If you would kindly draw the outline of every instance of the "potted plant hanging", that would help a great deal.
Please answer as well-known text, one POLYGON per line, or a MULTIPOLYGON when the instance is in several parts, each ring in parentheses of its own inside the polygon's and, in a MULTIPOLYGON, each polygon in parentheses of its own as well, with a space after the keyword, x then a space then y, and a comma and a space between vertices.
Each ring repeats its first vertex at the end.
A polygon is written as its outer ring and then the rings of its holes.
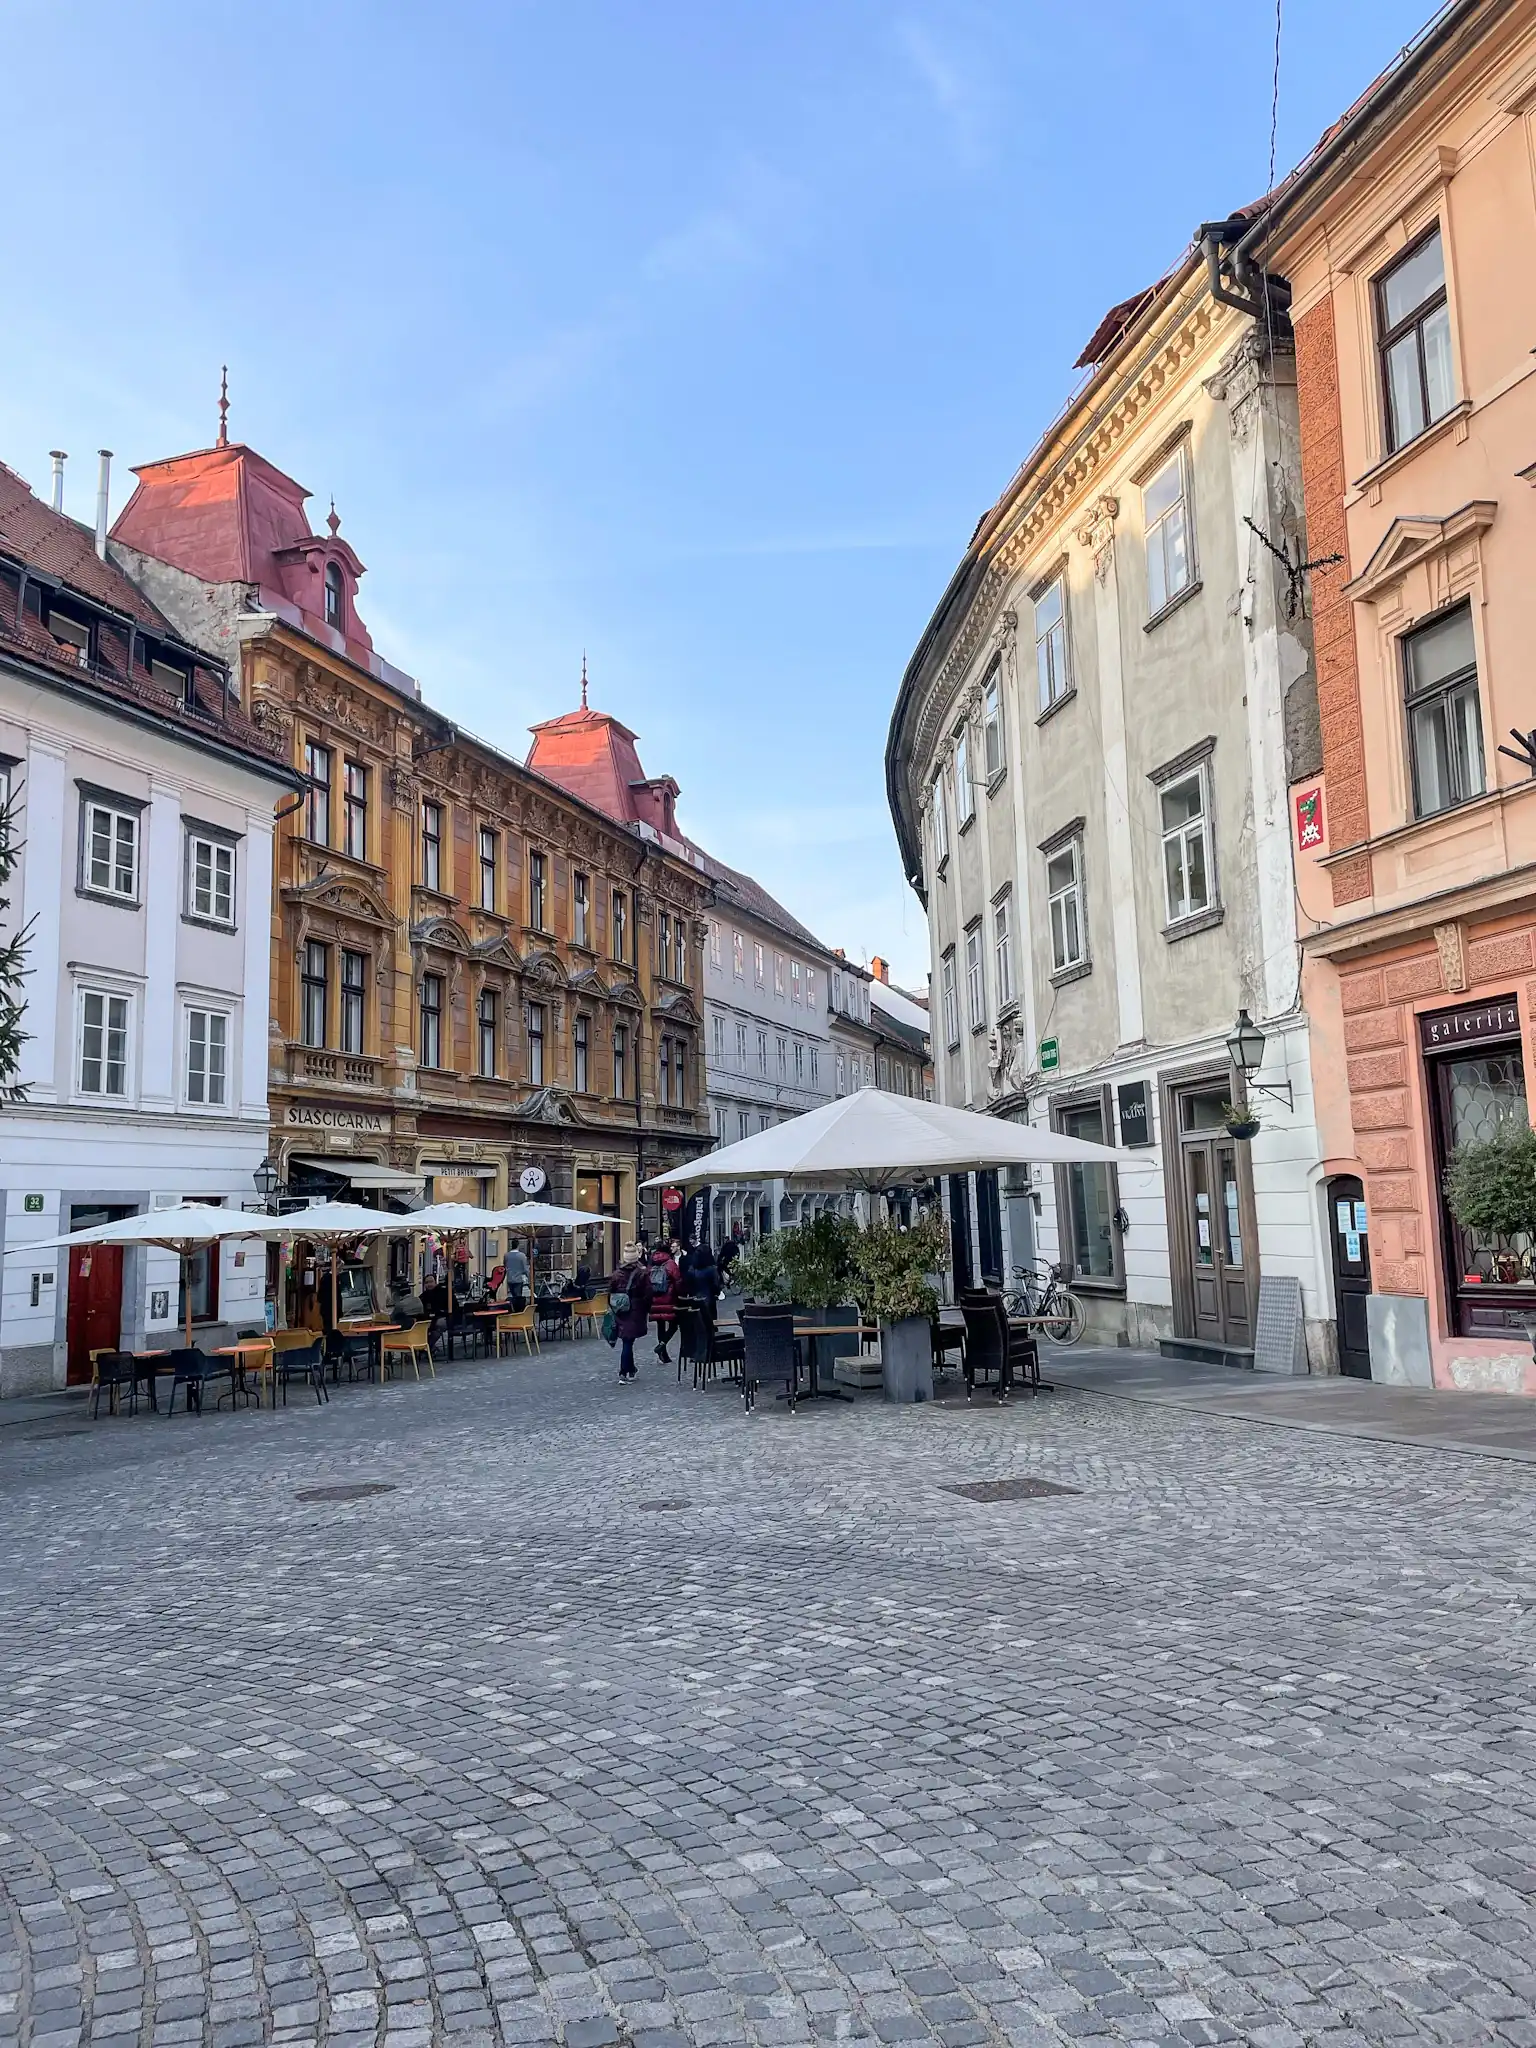
POLYGON ((884 1398, 897 1403, 932 1399, 932 1326, 939 1302, 930 1277, 949 1263, 948 1228, 940 1212, 929 1212, 904 1229, 893 1223, 880 1223, 858 1232, 853 1245, 856 1293, 863 1312, 879 1322, 884 1398))
POLYGON ((1237 1141, 1249 1141, 1258 1133, 1262 1123, 1250 1106, 1238 1106, 1229 1102, 1223 1105, 1223 1124, 1228 1135, 1237 1141))

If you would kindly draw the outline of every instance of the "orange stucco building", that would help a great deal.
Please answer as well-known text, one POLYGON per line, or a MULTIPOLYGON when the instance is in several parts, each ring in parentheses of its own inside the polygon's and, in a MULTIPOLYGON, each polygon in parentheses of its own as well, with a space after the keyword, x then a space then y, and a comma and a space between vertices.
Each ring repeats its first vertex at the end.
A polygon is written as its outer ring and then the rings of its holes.
POLYGON ((1511 739, 1536 725, 1536 0, 1465 0, 1444 10, 1284 184, 1238 256, 1291 286, 1324 772, 1291 790, 1305 1002, 1310 1019, 1325 1198, 1345 1367, 1412 1383, 1536 1392, 1527 1318, 1536 1316, 1531 1245, 1482 1238, 1457 1226, 1440 1192, 1448 1154, 1509 1120, 1527 1121, 1536 1042, 1536 765, 1536 742, 1511 739))

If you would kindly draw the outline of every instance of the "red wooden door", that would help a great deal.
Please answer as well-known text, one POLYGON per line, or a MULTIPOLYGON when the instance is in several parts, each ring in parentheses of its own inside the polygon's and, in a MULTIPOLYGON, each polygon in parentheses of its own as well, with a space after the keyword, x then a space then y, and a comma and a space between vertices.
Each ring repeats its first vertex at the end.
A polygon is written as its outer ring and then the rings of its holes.
POLYGON ((121 1337, 123 1251, 121 1246, 98 1245, 77 1247, 70 1250, 67 1315, 67 1383, 73 1385, 90 1381, 90 1351, 118 1347, 121 1337))

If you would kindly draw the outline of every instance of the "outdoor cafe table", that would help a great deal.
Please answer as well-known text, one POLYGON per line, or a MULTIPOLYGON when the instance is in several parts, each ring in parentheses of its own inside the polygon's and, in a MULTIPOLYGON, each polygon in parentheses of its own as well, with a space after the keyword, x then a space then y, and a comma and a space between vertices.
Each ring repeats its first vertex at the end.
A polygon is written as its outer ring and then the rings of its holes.
MULTIPOLYGON (((239 1391, 249 1391, 245 1385, 246 1360, 254 1354, 258 1361, 253 1369, 258 1379, 265 1372, 274 1407, 275 1405, 275 1353, 271 1338, 237 1340, 234 1344, 215 1348, 213 1356, 232 1356, 237 1362, 239 1391)), ((259 1383, 256 1392, 257 1406, 262 1402, 259 1383)), ((234 1382, 231 1396, 233 1407, 234 1382)))
MULTIPOLYGON (((835 1325, 820 1325, 797 1321, 793 1324, 793 1336, 809 1340, 807 1348, 808 1388, 802 1396, 797 1387, 782 1397, 796 1403, 802 1398, 809 1400, 818 1398, 851 1401, 855 1398, 851 1391, 834 1385, 824 1385, 820 1382, 816 1339, 823 1336, 844 1335, 856 1332, 862 1337, 867 1326, 843 1322, 835 1325)), ((743 1334, 740 1321, 721 1321, 715 1326, 720 1333, 743 1334)), ((798 1384, 798 1365, 795 1378, 798 1384)))
POLYGON ((480 1325, 479 1336, 494 1351, 496 1323, 501 1316, 512 1312, 507 1304, 488 1304, 475 1308, 472 1312, 473 1318, 480 1325))
POLYGON ((382 1338, 384 1334, 398 1333, 400 1325, 387 1318, 364 1318, 340 1319, 335 1326, 338 1335, 348 1337, 361 1337, 373 1340, 370 1347, 371 1359, 378 1379, 382 1382, 382 1338))
POLYGON ((151 1412, 158 1412, 156 1393, 156 1379, 159 1372, 172 1370, 168 1363, 162 1364, 157 1361, 169 1361, 170 1354, 167 1349, 160 1348, 133 1352, 135 1389, 142 1380, 145 1384, 151 1412))

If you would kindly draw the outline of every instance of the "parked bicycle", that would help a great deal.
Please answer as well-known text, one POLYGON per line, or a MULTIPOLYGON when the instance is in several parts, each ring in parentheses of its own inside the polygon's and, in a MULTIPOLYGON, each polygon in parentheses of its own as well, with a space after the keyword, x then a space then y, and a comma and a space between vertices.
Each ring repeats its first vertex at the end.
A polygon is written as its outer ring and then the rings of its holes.
POLYGON ((1012 1285, 1003 1295, 1009 1316, 1026 1317, 1038 1322, 1044 1336, 1058 1345, 1075 1344, 1083 1334, 1087 1318, 1081 1301, 1066 1285, 1065 1267, 1053 1264, 1046 1266, 1017 1266, 1013 1268, 1012 1285))

